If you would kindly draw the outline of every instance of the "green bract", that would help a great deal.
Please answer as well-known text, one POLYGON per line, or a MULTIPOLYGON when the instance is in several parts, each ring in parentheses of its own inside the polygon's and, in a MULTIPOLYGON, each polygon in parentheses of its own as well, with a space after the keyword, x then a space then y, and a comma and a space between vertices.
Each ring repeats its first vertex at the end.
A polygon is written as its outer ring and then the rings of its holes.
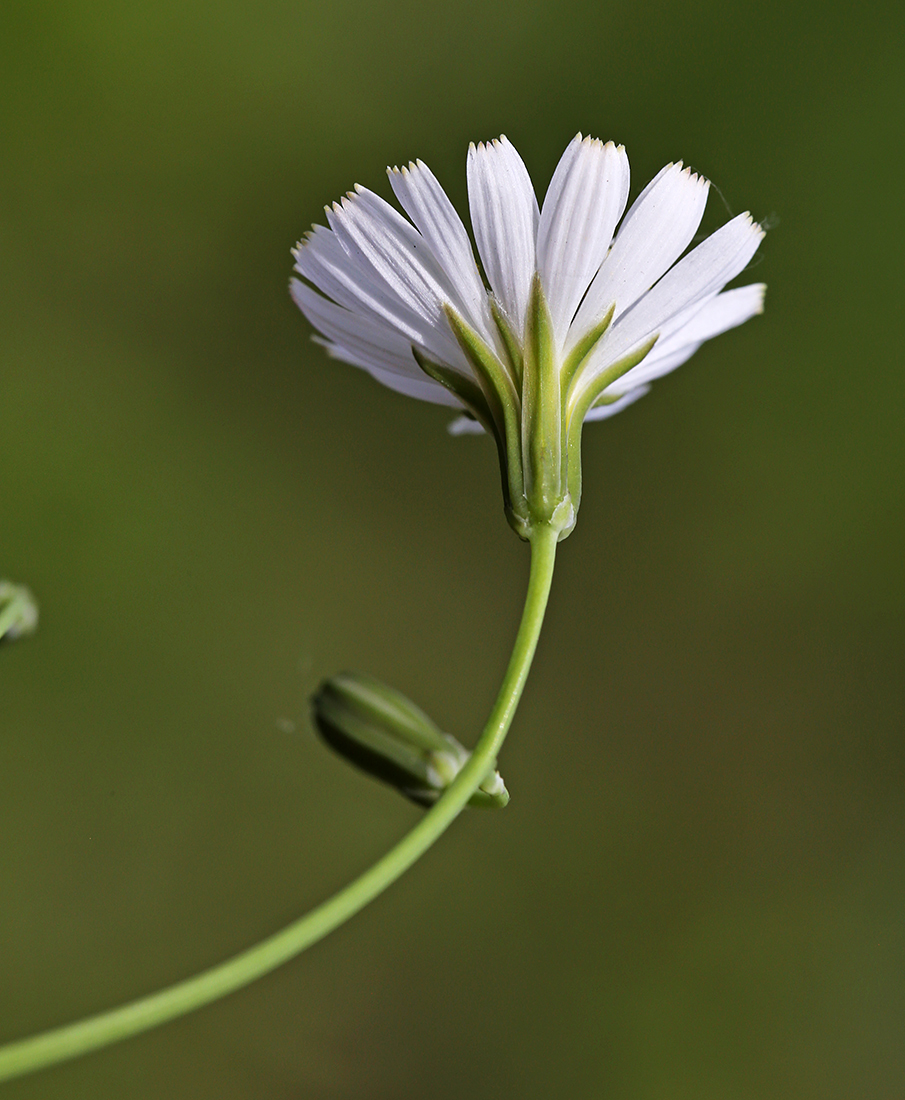
POLYGON ((561 541, 574 529, 581 493, 581 432, 585 417, 593 406, 619 400, 604 394, 604 389, 643 360, 657 340, 656 334, 632 354, 612 365, 603 373, 588 381, 583 370, 612 321, 612 308, 561 363, 557 353, 551 317, 538 275, 532 281, 523 342, 519 341, 496 303, 491 313, 499 334, 499 348, 494 349, 448 305, 444 312, 477 381, 416 353, 416 359, 427 375, 447 388, 496 441, 499 453, 507 519, 515 531, 526 540, 539 525, 554 527, 561 541))

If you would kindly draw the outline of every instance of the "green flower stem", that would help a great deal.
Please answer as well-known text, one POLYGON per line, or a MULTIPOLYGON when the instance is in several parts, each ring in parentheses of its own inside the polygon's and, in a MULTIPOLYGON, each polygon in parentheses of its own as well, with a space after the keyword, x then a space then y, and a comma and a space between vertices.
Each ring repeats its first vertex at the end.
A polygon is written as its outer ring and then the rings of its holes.
POLYGON ((485 728, 467 764, 437 802, 390 852, 354 881, 318 907, 273 936, 201 974, 107 1012, 0 1047, 0 1082, 80 1055, 150 1029, 207 1004, 252 982, 295 956, 337 928, 385 890, 423 854, 453 822, 493 766, 510 725, 525 684, 537 644, 552 581, 558 530, 544 525, 531 532, 531 569, 522 619, 502 686, 485 728))

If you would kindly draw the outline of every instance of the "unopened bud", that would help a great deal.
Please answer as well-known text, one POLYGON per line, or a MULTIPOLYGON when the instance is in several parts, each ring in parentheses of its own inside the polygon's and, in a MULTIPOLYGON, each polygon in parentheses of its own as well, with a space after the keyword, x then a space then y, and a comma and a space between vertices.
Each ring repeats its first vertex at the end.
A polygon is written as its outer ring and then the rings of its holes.
MULTIPOLYGON (((441 731, 424 712, 399 692, 371 676, 354 673, 341 673, 324 681, 312 698, 313 718, 318 731, 325 742, 340 755, 365 772, 395 787, 413 801, 426 806, 432 805, 455 778, 471 756, 455 738, 441 731)), ((508 803, 509 795, 498 772, 490 773, 469 801, 470 806, 501 807, 508 803)))
POLYGON ((26 587, 4 580, 0 580, 0 640, 12 641, 34 632, 38 621, 38 608, 35 599, 26 587))

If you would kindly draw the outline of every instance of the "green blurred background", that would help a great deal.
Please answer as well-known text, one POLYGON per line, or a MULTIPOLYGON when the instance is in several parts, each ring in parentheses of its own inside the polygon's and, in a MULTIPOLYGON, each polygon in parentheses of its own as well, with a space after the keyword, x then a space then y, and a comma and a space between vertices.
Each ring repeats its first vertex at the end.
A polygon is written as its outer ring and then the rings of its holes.
POLYGON ((367 912, 280 972, 194 1016, 72 1064, 1 1087, 3 1097, 206 1100, 477 1098, 659 1100, 898 1100, 905 1095, 905 775, 903 694, 901 255, 901 29, 882 5, 751 3, 371 3, 6 0, 0 42, 0 574, 31 585, 43 608, 38 636, 0 652, 0 1035, 9 1039, 101 1009, 193 973, 272 932, 354 876, 413 824, 421 811, 348 769, 313 740, 304 701, 321 676, 352 666, 386 678, 468 742, 485 718, 508 655, 526 578, 527 553, 503 521, 495 458, 487 439, 448 437, 446 411, 399 397, 321 353, 286 293, 291 244, 356 180, 389 195, 383 166, 423 157, 464 209, 466 142, 508 133, 542 189, 575 130, 626 143, 636 192, 668 160, 682 158, 715 181, 705 229, 746 208, 773 224, 750 278, 770 284, 766 315, 713 342, 629 411, 584 433, 585 495, 577 531, 563 547, 539 658, 501 765, 514 799, 504 814, 467 814, 420 865, 367 912))

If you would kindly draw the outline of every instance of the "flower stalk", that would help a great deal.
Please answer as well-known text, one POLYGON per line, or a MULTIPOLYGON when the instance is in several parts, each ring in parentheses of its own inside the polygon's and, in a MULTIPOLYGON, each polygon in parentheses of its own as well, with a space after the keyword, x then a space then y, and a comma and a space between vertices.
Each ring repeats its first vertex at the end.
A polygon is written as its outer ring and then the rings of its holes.
POLYGON ((536 648, 552 583, 557 537, 553 528, 537 528, 531 538, 531 568, 523 613, 511 656, 494 707, 470 757, 433 806, 395 847, 353 882, 293 924, 246 951, 198 975, 156 993, 87 1019, 0 1047, 0 1083, 101 1048, 173 1020, 241 988, 285 963, 333 931, 383 892, 435 843, 491 774, 520 700, 536 648))

